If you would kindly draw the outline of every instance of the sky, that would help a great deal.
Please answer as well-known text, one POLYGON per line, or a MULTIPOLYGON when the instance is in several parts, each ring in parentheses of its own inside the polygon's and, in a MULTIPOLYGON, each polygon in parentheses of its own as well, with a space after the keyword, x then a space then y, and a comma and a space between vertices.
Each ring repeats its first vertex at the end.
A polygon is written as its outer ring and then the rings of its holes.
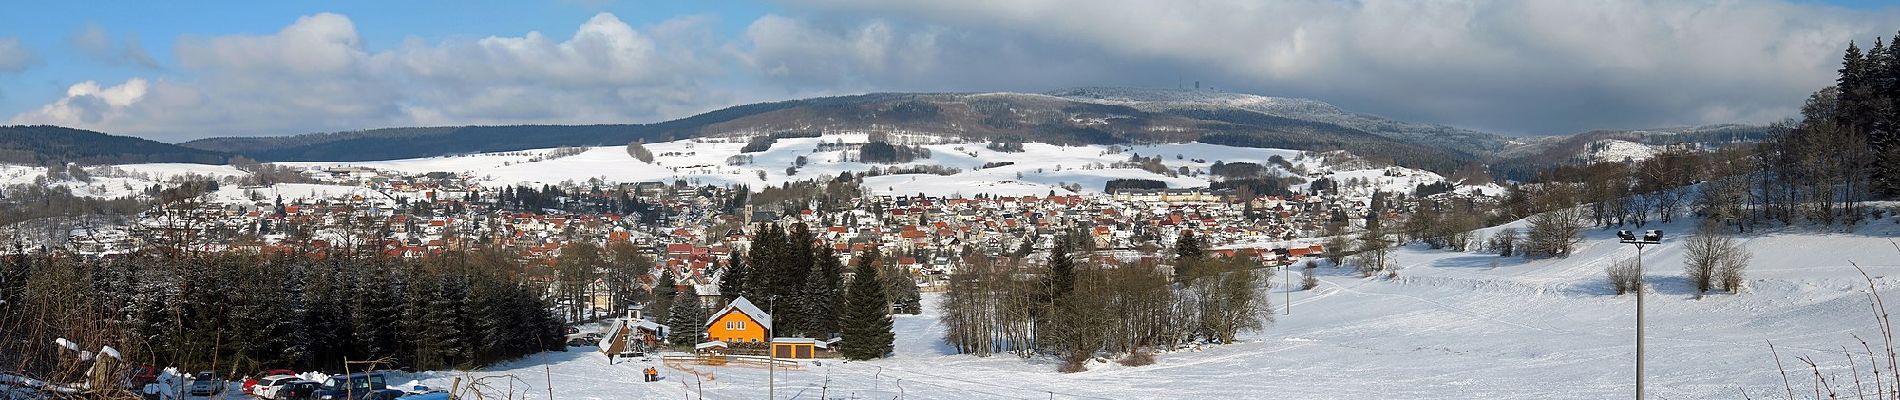
POLYGON ((933 1, 825 0, 682 2, 614 0, 563 0, 546 2, 388 1, 22 2, 0 8, 0 124, 53 124, 174 142, 210 137, 279 135, 388 127, 484 124, 654 123, 753 102, 870 92, 999 91, 1039 92, 1082 86, 1173 88, 1199 83, 1214 90, 1325 101, 1356 112, 1514 135, 1564 134, 1593 129, 1632 129, 1725 123, 1767 123, 1793 117, 1806 95, 1831 83, 1843 48, 1900 32, 1900 1, 1856 0, 1469 0, 1296 0, 1282 1, 993 0, 933 1))

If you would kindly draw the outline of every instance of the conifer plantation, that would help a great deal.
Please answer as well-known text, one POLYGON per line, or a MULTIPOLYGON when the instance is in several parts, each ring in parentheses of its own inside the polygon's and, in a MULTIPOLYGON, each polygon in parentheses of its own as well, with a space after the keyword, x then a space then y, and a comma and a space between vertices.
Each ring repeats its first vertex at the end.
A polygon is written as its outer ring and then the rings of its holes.
MULTIPOLYGON (((520 264, 503 252, 474 250, 415 260, 312 254, 257 255, 236 253, 200 254, 148 252, 117 259, 87 260, 65 253, 37 253, 0 259, 0 338, 66 338, 90 348, 110 346, 142 364, 177 366, 185 370, 252 371, 268 368, 341 370, 346 360, 387 360, 386 367, 441 369, 477 366, 539 352, 564 348, 563 323, 540 293, 515 274, 520 264)), ((58 371, 59 354, 36 341, 0 344, 0 361, 6 369, 20 371, 58 371)))

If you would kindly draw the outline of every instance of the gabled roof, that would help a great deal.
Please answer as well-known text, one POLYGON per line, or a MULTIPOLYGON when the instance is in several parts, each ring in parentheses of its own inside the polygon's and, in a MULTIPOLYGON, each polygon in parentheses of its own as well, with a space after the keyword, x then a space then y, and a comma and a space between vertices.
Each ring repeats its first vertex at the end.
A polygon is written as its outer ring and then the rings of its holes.
POLYGON ((769 331, 773 329, 771 316, 743 297, 738 297, 718 312, 711 315, 706 322, 706 326, 710 326, 721 317, 726 314, 735 310, 745 314, 754 320, 764 328, 769 331))

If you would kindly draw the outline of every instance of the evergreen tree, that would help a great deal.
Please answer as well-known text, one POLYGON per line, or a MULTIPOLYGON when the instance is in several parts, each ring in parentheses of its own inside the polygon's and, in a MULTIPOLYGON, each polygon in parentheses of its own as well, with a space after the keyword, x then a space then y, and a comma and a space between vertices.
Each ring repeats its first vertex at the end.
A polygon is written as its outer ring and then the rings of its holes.
POLYGON ((778 265, 773 280, 778 284, 773 292, 779 294, 779 302, 788 312, 781 312, 774 316, 774 328, 781 330, 786 334, 802 336, 815 331, 814 321, 817 317, 804 314, 809 308, 812 295, 804 291, 807 281, 807 277, 813 269, 813 237, 805 223, 797 223, 792 226, 781 249, 784 261, 778 265))
POLYGON ((728 302, 739 297, 745 297, 751 294, 747 284, 747 268, 736 250, 729 254, 720 279, 720 295, 728 302))
POLYGON ((396 319, 400 314, 395 314, 397 302, 389 288, 390 276, 384 273, 388 267, 379 263, 356 274, 357 278, 354 287, 352 322, 356 346, 360 358, 377 358, 396 355, 398 344, 396 319))
POLYGON ((273 329, 282 333, 285 342, 280 360, 289 363, 285 365, 311 365, 314 356, 309 345, 311 338, 310 326, 305 323, 310 320, 309 315, 310 310, 306 298, 306 279, 305 268, 297 263, 291 263, 286 274, 281 295, 284 302, 282 312, 276 318, 288 322, 273 329))
POLYGON ((670 268, 660 268, 660 277, 652 291, 652 303, 646 309, 652 313, 655 321, 668 321, 672 305, 675 300, 677 289, 677 282, 670 268))
POLYGON ((689 286, 686 290, 680 291, 673 302, 667 324, 672 330, 668 339, 670 343, 677 345, 695 345, 704 337, 707 317, 705 307, 701 307, 696 289, 689 286))
POLYGON ((425 365, 424 368, 440 368, 460 366, 465 360, 469 343, 464 340, 466 333, 463 327, 465 316, 462 309, 468 294, 466 282, 459 277, 450 276, 444 279, 437 289, 428 311, 428 325, 427 338, 433 346, 431 356, 434 363, 425 365))
POLYGON ((1194 232, 1190 230, 1186 230, 1181 233, 1176 242, 1175 247, 1176 255, 1178 260, 1183 260, 1198 259, 1204 256, 1204 246, 1202 242, 1194 232))
POLYGON ((860 255, 847 293, 841 330, 842 336, 841 355, 847 359, 862 360, 881 358, 891 352, 894 346, 893 322, 889 314, 890 307, 883 286, 878 278, 878 250, 872 249, 860 255))
POLYGON ((1067 296, 1074 288, 1076 279, 1074 262, 1070 257, 1070 247, 1068 237, 1057 239, 1055 248, 1050 252, 1048 268, 1043 284, 1048 297, 1047 301, 1052 303, 1067 296))
POLYGON ((1191 280, 1196 277, 1198 266, 1204 258, 1204 244, 1192 230, 1184 230, 1177 239, 1175 246, 1176 259, 1175 266, 1175 278, 1184 281, 1191 280))
POLYGON ((831 248, 820 246, 817 252, 813 270, 807 277, 804 292, 808 299, 801 311, 809 318, 810 328, 806 331, 808 335, 826 338, 839 332, 839 312, 844 300, 842 285, 842 265, 831 248))
POLYGON ((747 265, 749 269, 747 275, 749 282, 745 285, 752 294, 764 298, 772 298, 780 294, 779 283, 774 279, 780 276, 778 269, 785 263, 783 251, 784 243, 784 232, 775 224, 768 223, 759 225, 748 254, 747 265))

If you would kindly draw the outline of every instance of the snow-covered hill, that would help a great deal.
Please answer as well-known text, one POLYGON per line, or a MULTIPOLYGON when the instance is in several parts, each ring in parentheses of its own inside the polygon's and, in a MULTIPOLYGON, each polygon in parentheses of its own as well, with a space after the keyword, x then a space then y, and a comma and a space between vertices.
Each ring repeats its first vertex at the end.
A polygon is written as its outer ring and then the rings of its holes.
POLYGON ((1151 111, 1188 108, 1203 109, 1229 108, 1246 110, 1279 117, 1333 124, 1395 139, 1459 150, 1473 155, 1487 155, 1496 153, 1505 147, 1509 139, 1503 136, 1443 125, 1398 121, 1371 115, 1347 111, 1329 103, 1311 99, 1264 96, 1208 90, 1121 88, 1113 87, 1091 87, 1061 90, 1049 94, 1072 100, 1132 106, 1151 111))
MULTIPOLYGON (((1002 152, 986 149, 986 142, 923 144, 932 156, 901 164, 869 164, 855 161, 856 149, 848 145, 867 142, 866 134, 835 134, 812 138, 780 139, 767 151, 741 154, 744 138, 707 138, 645 144, 656 157, 653 163, 639 162, 621 146, 592 147, 577 155, 533 161, 553 149, 371 162, 302 162, 281 164, 310 168, 353 166, 411 173, 444 172, 467 173, 486 185, 581 183, 595 178, 604 182, 685 181, 695 185, 748 185, 755 188, 795 181, 882 169, 934 166, 958 171, 947 175, 920 173, 892 174, 866 178, 865 189, 874 194, 922 194, 935 196, 1026 195, 1100 193, 1111 179, 1150 179, 1165 182, 1171 187, 1207 187, 1211 178, 1207 169, 1217 162, 1247 162, 1265 165, 1282 175, 1298 175, 1269 161, 1276 155, 1306 174, 1336 173, 1336 179, 1361 178, 1383 190, 1410 190, 1417 185, 1443 181, 1443 176, 1426 171, 1403 168, 1334 168, 1301 151, 1187 143, 1127 146, 1115 145, 1064 146, 1025 142, 1023 152, 1002 152), (1170 174, 1114 165, 1137 157, 1158 157, 1170 174), (751 160, 734 164, 734 156, 748 156, 751 160), (983 168, 987 163, 1009 164, 983 168)), ((917 135, 910 140, 921 143, 943 142, 948 139, 917 135)))
POLYGON ((1611 139, 1605 139, 1590 144, 1582 158, 1592 163, 1601 162, 1630 162, 1646 160, 1661 151, 1655 146, 1623 140, 1611 139))
MULTIPOLYGON (((1322 267, 1319 289, 1291 293, 1292 314, 1275 313, 1276 323, 1236 344, 1160 354, 1156 364, 1136 368, 1098 362, 1082 373, 1057 374, 1053 359, 954 355, 942 342, 932 294, 924 315, 896 317, 897 349, 893 358, 861 362, 822 361, 791 370, 736 366, 694 367, 710 380, 662 366, 665 382, 646 384, 634 379, 640 369, 659 363, 628 361, 609 366, 603 357, 584 348, 543 354, 472 373, 417 373, 423 383, 446 387, 450 378, 515 377, 522 398, 544 398, 551 380, 555 397, 661 399, 703 395, 713 398, 765 397, 768 374, 777 384, 777 398, 866 398, 957 399, 985 398, 1178 399, 1234 398, 1389 399, 1495 398, 1594 399, 1626 397, 1634 390, 1634 297, 1613 295, 1602 276, 1610 260, 1635 256, 1635 248, 1617 243, 1611 230, 1590 230, 1575 255, 1562 259, 1532 260, 1411 248, 1399 250, 1400 279, 1360 278, 1341 269, 1322 267)), ((1793 357, 1814 356, 1830 374, 1843 374, 1841 346, 1860 351, 1854 336, 1876 338, 1865 283, 1850 263, 1864 267, 1888 294, 1900 283, 1900 254, 1891 243, 1900 226, 1886 221, 1847 232, 1793 229, 1759 232, 1741 238, 1755 256, 1746 293, 1695 296, 1680 275, 1683 252, 1682 237, 1693 221, 1658 226, 1671 234, 1665 244, 1647 249, 1645 262, 1652 291, 1647 297, 1649 391, 1655 398, 1696 399, 1769 398, 1783 392, 1781 375, 1768 345, 1772 341, 1795 377, 1809 376, 1793 357)), ((1286 306, 1285 286, 1274 286, 1269 297, 1277 308, 1286 306)))

